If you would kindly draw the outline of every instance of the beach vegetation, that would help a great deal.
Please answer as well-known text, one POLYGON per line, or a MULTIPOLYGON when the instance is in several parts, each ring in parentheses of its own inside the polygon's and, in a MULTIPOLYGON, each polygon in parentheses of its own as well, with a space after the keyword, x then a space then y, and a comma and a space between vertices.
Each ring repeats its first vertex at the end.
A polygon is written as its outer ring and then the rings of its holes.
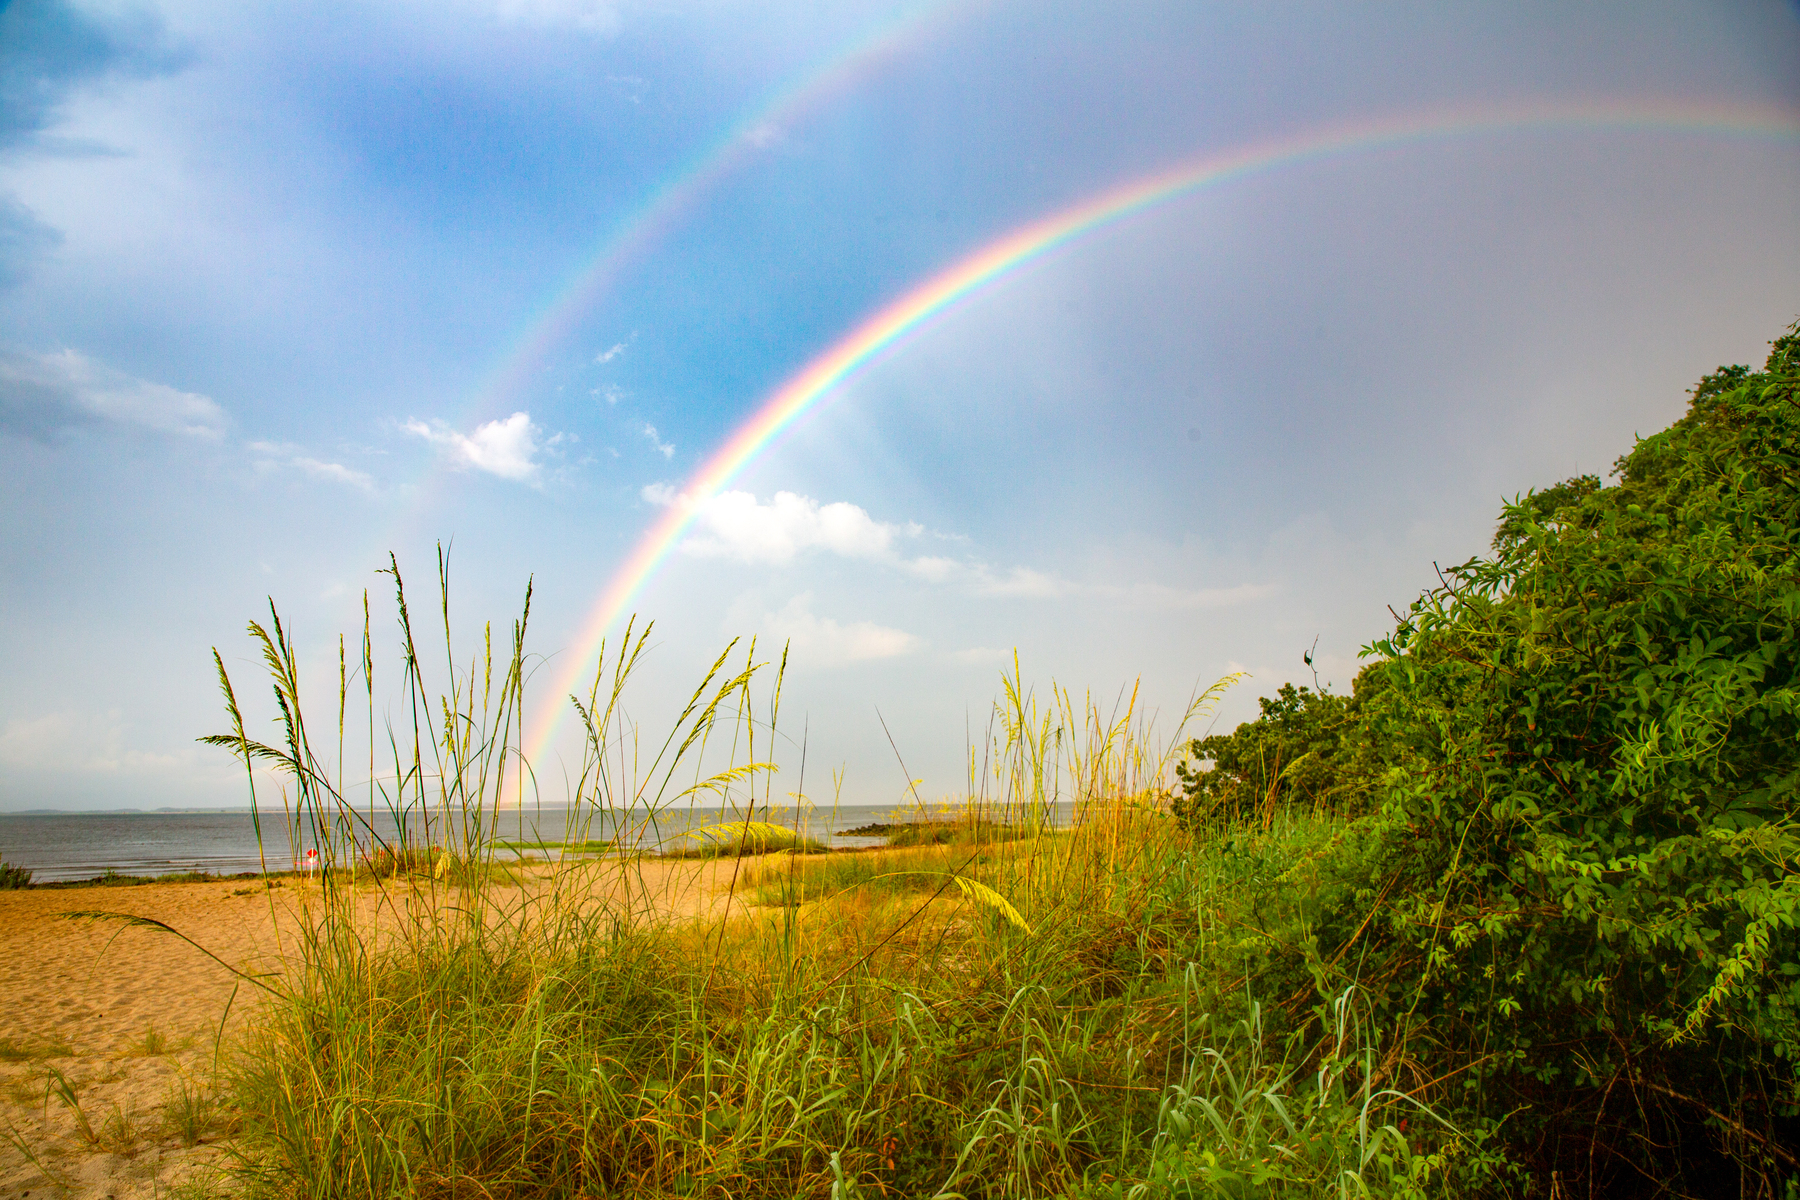
POLYGON ((117 1101, 110 1104, 93 1144, 114 1154, 130 1154, 135 1151, 145 1132, 137 1113, 129 1102, 117 1101))
POLYGON ((74 1125, 74 1131, 81 1142, 90 1146, 97 1146, 101 1140, 101 1133, 94 1128, 88 1115, 81 1105, 76 1087, 61 1070, 55 1067, 48 1067, 45 1072, 44 1107, 47 1113, 50 1101, 54 1099, 69 1113, 74 1125))
POLYGON ((0 890, 20 890, 32 886, 33 873, 30 869, 6 862, 0 858, 0 890))
MULTIPOLYGON (((472 656, 451 653, 447 563, 438 565, 446 674, 429 694, 398 568, 391 560, 405 710, 432 715, 370 733, 366 794, 352 796, 341 749, 317 751, 301 700, 296 653, 277 615, 251 627, 273 680, 283 741, 257 744, 218 657, 231 731, 210 741, 278 774, 327 861, 293 972, 276 982, 232 1068, 241 1188, 267 1196, 1088 1197, 1791 1196, 1800 1185, 1800 1023, 1800 724, 1800 333, 1788 333, 1760 372, 1731 368, 1703 379, 1684 418, 1621 457, 1610 484, 1585 476, 1505 505, 1491 553, 1451 568, 1374 643, 1350 694, 1287 686, 1237 731, 1196 738, 1186 732, 1234 680, 1220 681, 1160 731, 1128 692, 1113 707, 1029 684, 1015 659, 957 809, 928 816, 912 845, 816 854, 773 802, 785 658, 730 644, 663 733, 638 729, 621 701, 650 635, 633 624, 572 703, 586 734, 564 841, 607 840, 610 851, 497 875, 499 816, 533 786, 519 750, 529 598, 498 655, 489 630, 472 656), (371 804, 431 816, 423 869, 374 880, 397 900, 377 928, 334 867, 375 852, 371 804), (707 822, 680 813, 697 796, 728 811, 707 822)), ((336 744, 343 747, 350 679, 371 677, 368 623, 357 674, 340 644, 336 744)))
POLYGON ((230 1113, 221 1103, 218 1094, 211 1088, 186 1078, 180 1078, 169 1088, 161 1106, 161 1127, 163 1135, 178 1140, 182 1146, 193 1147, 212 1134, 226 1131, 231 1127, 230 1113))
POLYGON ((603 854, 615 848, 613 841, 602 839, 588 839, 572 841, 519 840, 497 839, 494 844, 497 849, 523 853, 535 850, 553 852, 563 855, 603 854))
POLYGON ((756 856, 780 853, 793 854, 818 854, 828 851, 823 844, 796 831, 772 822, 745 820, 704 825, 686 832, 684 843, 666 847, 658 851, 662 857, 678 859, 697 859, 756 856))
POLYGON ((171 1053, 175 1048, 167 1037, 151 1026, 143 1035, 129 1046, 126 1053, 135 1057, 158 1057, 171 1053))
POLYGON ((50 1058, 73 1056, 74 1050, 61 1038, 42 1041, 31 1041, 14 1037, 0 1037, 0 1062, 14 1063, 28 1061, 39 1061, 50 1058))
POLYGON ((1800 1181, 1800 1092, 1794 1070, 1800 1042, 1800 839, 1795 806, 1800 744, 1800 331, 1776 339, 1763 371, 1727 367, 1699 382, 1685 416, 1618 459, 1610 485, 1586 475, 1506 504, 1489 555, 1450 568, 1368 652, 1372 660, 1349 699, 1286 691, 1234 735, 1191 743, 1185 802, 1192 817, 1275 802, 1290 779, 1289 804, 1354 814, 1298 929, 1328 956, 1358 963, 1364 994, 1435 1078, 1453 1079, 1457 1110, 1501 1135, 1528 1179, 1578 1181, 1608 1194, 1725 1187, 1734 1195, 1779 1195, 1800 1181))

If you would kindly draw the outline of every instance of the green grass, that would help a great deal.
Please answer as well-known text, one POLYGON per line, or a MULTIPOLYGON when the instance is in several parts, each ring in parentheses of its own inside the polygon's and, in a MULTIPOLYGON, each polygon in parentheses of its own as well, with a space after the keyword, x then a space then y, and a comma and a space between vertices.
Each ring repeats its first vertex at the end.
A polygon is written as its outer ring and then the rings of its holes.
POLYGON ((498 839, 491 844, 498 849, 516 851, 542 850, 549 851, 558 851, 565 855, 602 854, 615 848, 611 840, 539 841, 521 841, 498 839))
POLYGON ((818 841, 781 826, 765 822, 746 821, 721 823, 700 828, 689 833, 689 844, 662 848, 660 857, 675 859, 704 859, 769 855, 782 853, 806 855, 828 853, 828 848, 818 841))
POLYGON ((896 848, 929 845, 948 845, 969 846, 1029 836, 1023 829, 989 820, 971 817, 967 819, 909 822, 889 827, 887 845, 896 848))
POLYGON ((67 1043, 59 1039, 41 1042, 29 1042, 10 1037, 0 1037, 0 1062, 38 1061, 50 1058, 74 1056, 74 1051, 67 1043))
POLYGON ((39 882, 30 885, 39 889, 64 889, 106 887, 135 887, 156 884, 202 884, 266 878, 273 879, 283 874, 293 876, 295 872, 262 874, 254 871, 230 875, 220 875, 202 871, 175 873, 155 876, 122 874, 110 869, 89 879, 39 882))
MULTIPOLYGON (((1358 990, 1332 981, 1255 976, 1271 931, 1292 926, 1314 850, 1335 835, 1329 822, 1286 819, 1214 840, 1181 832, 1161 810, 1169 758, 1133 710, 1107 717, 1058 690, 1040 701, 1009 679, 988 772, 972 778, 967 834, 883 851, 823 853, 788 829, 751 819, 703 830, 688 854, 733 860, 712 866, 658 854, 653 823, 628 824, 645 805, 673 814, 697 797, 753 815, 771 812, 781 677, 739 649, 722 656, 665 739, 620 730, 623 692, 649 630, 604 656, 580 712, 589 743, 568 800, 619 832, 614 856, 548 866, 532 888, 508 888, 485 866, 511 847, 481 835, 523 787, 515 763, 524 620, 507 661, 485 651, 417 710, 449 716, 386 735, 394 768, 380 785, 383 802, 442 813, 439 829, 475 830, 380 879, 406 898, 378 927, 331 872, 301 932, 302 964, 273 990, 231 1068, 230 1092, 241 1117, 234 1182, 249 1197, 405 1196, 827 1198, 926 1197, 1456 1196, 1480 1154, 1385 1082, 1406 1075, 1407 1055, 1363 1019, 1358 990), (684 921, 658 904, 685 879, 706 879, 744 901, 723 917, 684 921), (1041 819, 1058 797, 1077 801, 1075 828, 1045 832, 1041 819)), ((326 768, 364 751, 316 753, 295 721, 283 752, 306 818, 357 854, 343 779, 326 768)), ((284 705, 300 711, 294 652, 278 627, 258 634, 284 705)), ((404 660, 388 677, 425 686, 403 606, 404 660)), ((264 760, 232 699, 233 732, 214 743, 264 760)))
POLYGON ((184 1078, 176 1081, 167 1094, 162 1105, 161 1129, 164 1135, 174 1137, 184 1146, 191 1147, 203 1141, 210 1135, 227 1131, 233 1126, 230 1117, 217 1094, 208 1088, 184 1078))

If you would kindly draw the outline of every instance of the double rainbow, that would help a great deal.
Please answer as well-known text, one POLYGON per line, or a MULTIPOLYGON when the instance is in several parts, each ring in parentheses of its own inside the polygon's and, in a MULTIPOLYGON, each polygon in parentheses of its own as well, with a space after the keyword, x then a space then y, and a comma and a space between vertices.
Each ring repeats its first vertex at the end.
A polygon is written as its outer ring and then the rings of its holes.
POLYGON ((1639 102, 1509 106, 1410 114, 1378 121, 1322 128, 1213 154, 1125 183, 1013 230, 924 281, 878 310, 782 384, 679 489, 683 501, 665 507, 599 593, 557 669, 533 721, 525 752, 534 761, 542 755, 570 707, 565 699, 593 669, 592 660, 603 637, 618 623, 688 529, 703 501, 725 488, 745 467, 855 374, 946 313, 1052 253, 1126 219, 1201 190, 1280 168, 1377 150, 1479 135, 1526 132, 1602 132, 1671 134, 1792 142, 1800 139, 1800 114, 1775 108, 1690 104, 1661 106, 1639 102))
POLYGON ((552 351, 571 336, 582 319, 627 270, 639 262, 677 228, 719 184, 761 156, 766 141, 920 44, 964 12, 946 0, 913 0, 897 7, 890 16, 777 87, 701 149, 620 221, 541 307, 528 316, 469 403, 469 411, 502 414, 535 380, 552 351))

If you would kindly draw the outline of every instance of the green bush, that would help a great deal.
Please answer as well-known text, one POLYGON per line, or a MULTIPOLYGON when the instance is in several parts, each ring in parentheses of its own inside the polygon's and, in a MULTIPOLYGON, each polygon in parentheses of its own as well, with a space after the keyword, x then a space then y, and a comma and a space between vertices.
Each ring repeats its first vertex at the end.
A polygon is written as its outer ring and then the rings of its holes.
POLYGON ((1216 820, 1232 820, 1271 809, 1278 804, 1301 804, 1339 813, 1364 808, 1383 766, 1378 744, 1363 716, 1369 694, 1380 688, 1383 678, 1378 671, 1361 673, 1350 698, 1284 683, 1274 698, 1259 697, 1260 716, 1229 734, 1192 740, 1187 747, 1192 760, 1176 766, 1181 791, 1172 805, 1177 819, 1191 828, 1216 820))
POLYGON ((1592 1186, 1609 1195, 1683 1193, 1728 1179, 1730 1194, 1773 1195, 1800 1173, 1794 1061, 1800 1050, 1800 824, 1794 811, 1800 759, 1800 339, 1790 330, 1759 373, 1731 367, 1701 381, 1687 415, 1619 460, 1611 487, 1585 477, 1507 505, 1492 554, 1451 569, 1376 649, 1385 688, 1361 718, 1392 767, 1380 787, 1381 810, 1365 822, 1381 849, 1348 897, 1386 896, 1372 921, 1351 905, 1320 919, 1339 936, 1364 939, 1353 955, 1386 1011, 1406 1018, 1475 1112, 1505 1123, 1517 1157, 1544 1186, 1592 1186))
POLYGON ((31 887, 32 870, 0 861, 0 890, 16 890, 31 887))

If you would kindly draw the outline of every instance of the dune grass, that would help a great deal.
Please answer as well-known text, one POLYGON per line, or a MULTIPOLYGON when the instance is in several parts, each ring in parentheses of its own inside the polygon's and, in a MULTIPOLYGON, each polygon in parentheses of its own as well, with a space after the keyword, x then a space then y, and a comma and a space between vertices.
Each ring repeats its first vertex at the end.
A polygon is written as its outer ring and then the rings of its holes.
POLYGON ((535 850, 559 852, 563 854, 598 854, 607 852, 615 848, 611 840, 591 839, 572 841, 525 840, 513 840, 497 839, 493 844, 498 849, 519 852, 526 852, 535 850))
MULTIPOLYGON (((1275 892, 1251 882, 1304 869, 1309 850, 1334 836, 1328 819, 1285 818, 1228 840, 1186 835, 1166 815, 1169 757, 1182 721, 1160 742, 1132 700, 1110 716, 1058 689, 1040 701, 1014 668, 954 837, 872 852, 819 853, 770 817, 783 666, 728 646, 665 737, 650 742, 624 720, 621 698, 650 632, 629 633, 576 704, 588 735, 564 844, 590 841, 585 822, 606 830, 613 854, 549 864, 524 885, 485 868, 510 847, 493 836, 502 806, 525 791, 517 756, 525 620, 518 621, 509 660, 484 652, 418 710, 451 716, 387 738, 391 771, 370 770, 372 802, 430 807, 441 841, 363 884, 404 893, 406 906, 359 905, 343 872, 324 870, 293 974, 277 984, 234 1065, 238 1187, 255 1196, 1087 1197, 1439 1195, 1473 1147, 1388 1083, 1405 1075, 1404 1053, 1361 1020, 1357 989, 1319 978, 1291 994, 1255 998, 1244 987, 1275 892), (692 839, 715 861, 688 863, 662 855, 658 819, 700 796, 737 814, 692 839), (712 889, 693 920, 669 902, 696 885, 712 889), (1053 830, 1047 818, 1059 801, 1075 803, 1074 825, 1053 830)), ((278 623, 253 627, 284 703, 286 744, 255 744, 221 666, 233 732, 214 743, 279 768, 331 864, 379 854, 335 756, 315 755, 306 732, 293 650, 278 623)), ((426 695, 396 568, 405 690, 426 695)), ((339 743, 350 672, 340 666, 339 743)), ((1188 719, 1216 700, 1217 686, 1197 697, 1188 719)))

